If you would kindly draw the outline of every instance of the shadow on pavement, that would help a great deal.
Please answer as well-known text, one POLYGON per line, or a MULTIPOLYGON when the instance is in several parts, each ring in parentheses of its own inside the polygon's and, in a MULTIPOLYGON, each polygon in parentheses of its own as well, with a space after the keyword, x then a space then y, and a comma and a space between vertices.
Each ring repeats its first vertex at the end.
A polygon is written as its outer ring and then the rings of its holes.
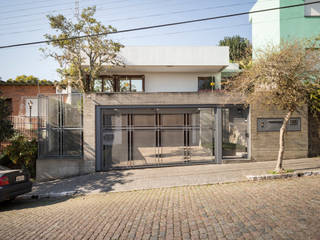
POLYGON ((25 200, 27 199, 21 199, 17 198, 16 200, 10 201, 1 202, 0 205, 0 212, 10 211, 23 209, 41 207, 59 203, 67 200, 71 198, 72 197, 60 197, 62 198, 48 199, 50 198, 40 199, 31 199, 25 200))
POLYGON ((57 193, 75 191, 79 194, 93 192, 108 192, 113 190, 114 185, 119 184, 125 184, 130 182, 131 180, 125 179, 133 173, 126 173, 123 171, 118 170, 118 171, 103 172, 99 172, 86 175, 78 176, 70 178, 51 181, 38 183, 34 184, 33 191, 29 194, 34 195, 53 193, 57 193))

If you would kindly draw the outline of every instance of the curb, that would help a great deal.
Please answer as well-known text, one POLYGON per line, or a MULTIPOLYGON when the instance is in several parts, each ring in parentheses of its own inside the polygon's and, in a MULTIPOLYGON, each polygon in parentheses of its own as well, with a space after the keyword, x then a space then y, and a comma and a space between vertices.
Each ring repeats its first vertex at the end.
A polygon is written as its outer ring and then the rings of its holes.
POLYGON ((280 179, 296 177, 311 176, 313 176, 320 175, 320 171, 308 171, 304 172, 289 173, 281 174, 274 174, 256 175, 249 175, 245 177, 250 181, 270 180, 276 179, 280 179))
POLYGON ((68 197, 76 195, 79 192, 77 191, 64 191, 66 192, 62 192, 54 193, 55 192, 50 193, 35 195, 31 195, 27 194, 23 195, 17 197, 17 199, 21 199, 25 200, 32 199, 36 199, 53 198, 57 198, 68 197))

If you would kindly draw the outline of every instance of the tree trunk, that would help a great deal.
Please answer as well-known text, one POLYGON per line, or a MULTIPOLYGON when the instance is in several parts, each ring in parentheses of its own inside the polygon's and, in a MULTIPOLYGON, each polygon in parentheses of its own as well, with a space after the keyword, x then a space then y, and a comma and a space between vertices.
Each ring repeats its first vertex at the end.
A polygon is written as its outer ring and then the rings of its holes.
POLYGON ((285 147, 285 138, 284 140, 287 124, 293 112, 294 111, 289 111, 284 119, 283 123, 280 130, 279 148, 278 156, 277 161, 276 167, 275 170, 277 172, 281 172, 279 171, 283 170, 283 158, 285 147))

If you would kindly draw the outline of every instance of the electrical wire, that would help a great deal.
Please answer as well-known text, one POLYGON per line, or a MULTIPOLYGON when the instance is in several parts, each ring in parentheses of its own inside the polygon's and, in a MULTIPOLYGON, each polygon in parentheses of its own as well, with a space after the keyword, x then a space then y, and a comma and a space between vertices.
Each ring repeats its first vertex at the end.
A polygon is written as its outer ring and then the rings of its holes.
MULTIPOLYGON (((244 2, 246 3, 236 4, 227 5, 212 7, 200 8, 184 10, 179 11, 175 11, 164 13, 159 13, 147 15, 139 17, 135 17, 123 18, 107 20, 109 22, 117 22, 131 20, 148 18, 152 17, 156 17, 163 16, 179 14, 183 13, 192 12, 202 11, 220 8, 226 8, 231 7, 248 4, 255 3, 253 2, 244 2)), ((25 33, 31 31, 33 31, 33 28, 32 30, 18 31, 0 34, 0 36, 7 35, 11 35, 17 33, 25 33)), ((35 27, 44 26, 42 25, 44 24, 40 25, 35 26, 35 27)), ((47 29, 43 28, 39 30, 45 30, 47 29)), ((1 32, 4 29, 0 29, 1 32)), ((9 28, 12 29, 12 28, 13 27, 9 28)))
POLYGON ((7 48, 17 47, 21 46, 32 45, 43 43, 49 43, 53 42, 70 40, 91 37, 95 37, 114 34, 118 34, 131 32, 147 30, 152 29, 156 29, 160 28, 173 26, 193 23, 213 20, 225 18, 229 18, 239 16, 259 13, 277 10, 297 7, 320 3, 320 1, 314 1, 314 2, 299 4, 290 5, 286 6, 282 6, 274 8, 262 9, 249 12, 243 12, 231 14, 205 18, 195 19, 177 22, 161 24, 135 28, 120 30, 115 32, 103 33, 89 35, 75 36, 67 38, 60 39, 54 40, 46 40, 30 42, 14 44, 2 46, 0 46, 0 49, 7 48))

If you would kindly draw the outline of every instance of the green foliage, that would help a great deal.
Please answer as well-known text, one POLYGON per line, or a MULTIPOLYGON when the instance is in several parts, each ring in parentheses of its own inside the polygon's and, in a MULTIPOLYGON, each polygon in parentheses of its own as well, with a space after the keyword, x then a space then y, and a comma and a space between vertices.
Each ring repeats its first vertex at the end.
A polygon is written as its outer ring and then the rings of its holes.
POLYGON ((24 136, 22 135, 16 135, 10 140, 10 144, 6 147, 4 151, 4 155, 16 166, 19 168, 25 169, 29 171, 32 177, 35 177, 36 172, 35 167, 37 156, 37 142, 35 139, 29 140, 24 136))
POLYGON ((88 7, 82 11, 79 21, 75 23, 73 21, 60 14, 55 16, 49 15, 48 17, 51 27, 58 34, 46 34, 45 38, 52 42, 48 43, 54 48, 39 49, 48 57, 52 57, 59 63, 60 67, 57 71, 61 75, 63 80, 60 85, 63 89, 68 85, 77 88, 83 92, 94 92, 94 80, 98 78, 106 66, 122 65, 122 61, 117 54, 123 46, 119 43, 107 38, 107 33, 116 32, 116 29, 111 26, 105 26, 93 17, 96 11, 96 7, 88 7), (76 37, 79 36, 87 36, 90 35, 90 37, 76 37))
POLYGON ((6 81, 0 81, 0 85, 37 85, 46 86, 44 85, 53 86, 54 84, 54 83, 45 79, 39 80, 40 79, 32 75, 26 76, 28 75, 20 75, 13 79, 11 78, 6 81))
POLYGON ((292 173, 295 171, 292 169, 285 169, 281 170, 279 173, 279 171, 271 170, 267 171, 268 174, 274 174, 272 175, 281 174, 292 173))
POLYGON ((0 97, 0 144, 4 141, 12 136, 14 132, 12 123, 11 122, 8 118, 11 114, 11 113, 10 109, 4 98, 0 97))
POLYGON ((224 39, 219 41, 219 46, 229 46, 229 56, 231 61, 234 62, 242 62, 242 65, 247 65, 247 63, 246 62, 251 60, 252 50, 252 46, 249 40, 245 38, 243 38, 237 35, 230 37, 224 37, 224 39))

